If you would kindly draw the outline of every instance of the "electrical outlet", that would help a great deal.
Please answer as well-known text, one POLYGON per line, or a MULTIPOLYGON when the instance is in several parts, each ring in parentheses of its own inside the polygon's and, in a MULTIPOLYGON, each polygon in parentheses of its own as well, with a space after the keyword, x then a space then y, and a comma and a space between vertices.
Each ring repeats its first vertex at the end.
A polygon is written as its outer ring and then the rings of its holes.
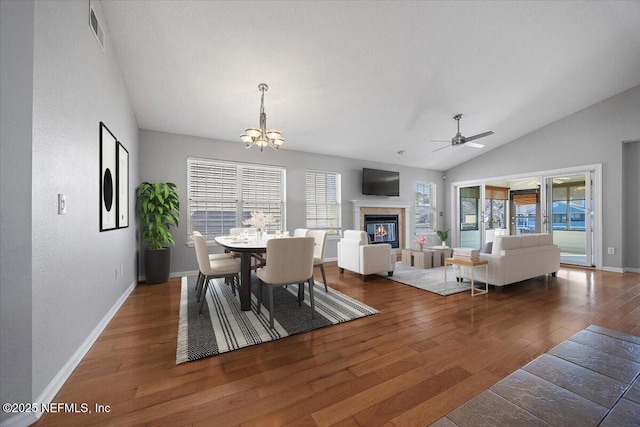
POLYGON ((615 254, 615 248, 613 247, 608 247, 608 254, 611 255, 615 254))

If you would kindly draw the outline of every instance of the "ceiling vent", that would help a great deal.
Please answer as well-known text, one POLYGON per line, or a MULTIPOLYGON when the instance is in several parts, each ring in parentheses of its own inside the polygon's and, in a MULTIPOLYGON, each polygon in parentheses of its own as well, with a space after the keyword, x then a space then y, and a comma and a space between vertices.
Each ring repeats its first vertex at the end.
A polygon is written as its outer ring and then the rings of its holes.
POLYGON ((96 39, 102 50, 104 53, 104 33, 101 25, 95 13, 92 5, 90 5, 90 12, 89 21, 90 27, 96 38, 96 39))

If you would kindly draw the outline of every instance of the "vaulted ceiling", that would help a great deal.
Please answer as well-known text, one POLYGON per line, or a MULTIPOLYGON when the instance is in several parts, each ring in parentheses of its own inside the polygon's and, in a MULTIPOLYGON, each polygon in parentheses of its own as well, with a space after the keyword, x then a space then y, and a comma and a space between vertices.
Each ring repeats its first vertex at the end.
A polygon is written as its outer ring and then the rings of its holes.
POLYGON ((265 97, 267 127, 281 130, 287 140, 282 149, 319 153, 440 170, 446 170, 640 83, 640 1, 409 1, 101 1, 112 45, 119 59, 140 128, 237 142, 245 128, 258 126, 260 101, 259 82, 270 85, 265 97), (457 132, 453 114, 462 113, 461 134, 469 136, 491 130, 495 134, 475 141, 484 144, 485 148, 450 147, 433 152, 451 143, 434 143, 430 140, 450 140, 457 132))

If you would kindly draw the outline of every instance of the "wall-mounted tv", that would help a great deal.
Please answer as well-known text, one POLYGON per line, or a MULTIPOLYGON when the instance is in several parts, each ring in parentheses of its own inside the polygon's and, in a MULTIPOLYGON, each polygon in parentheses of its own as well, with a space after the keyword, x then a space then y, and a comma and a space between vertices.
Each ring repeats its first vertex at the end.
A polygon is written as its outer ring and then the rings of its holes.
POLYGON ((399 180, 400 182, 399 172, 373 169, 363 168, 362 183, 362 194, 367 195, 394 196, 399 196, 399 180))

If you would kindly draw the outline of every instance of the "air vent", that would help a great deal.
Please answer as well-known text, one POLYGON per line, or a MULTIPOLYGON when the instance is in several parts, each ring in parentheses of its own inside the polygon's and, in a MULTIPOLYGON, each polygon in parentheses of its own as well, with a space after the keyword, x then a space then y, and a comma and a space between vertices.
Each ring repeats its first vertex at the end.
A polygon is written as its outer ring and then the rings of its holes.
POLYGON ((102 28, 94 11, 93 6, 90 6, 90 16, 89 22, 91 29, 95 36, 97 41, 103 52, 104 52, 104 34, 102 28))

